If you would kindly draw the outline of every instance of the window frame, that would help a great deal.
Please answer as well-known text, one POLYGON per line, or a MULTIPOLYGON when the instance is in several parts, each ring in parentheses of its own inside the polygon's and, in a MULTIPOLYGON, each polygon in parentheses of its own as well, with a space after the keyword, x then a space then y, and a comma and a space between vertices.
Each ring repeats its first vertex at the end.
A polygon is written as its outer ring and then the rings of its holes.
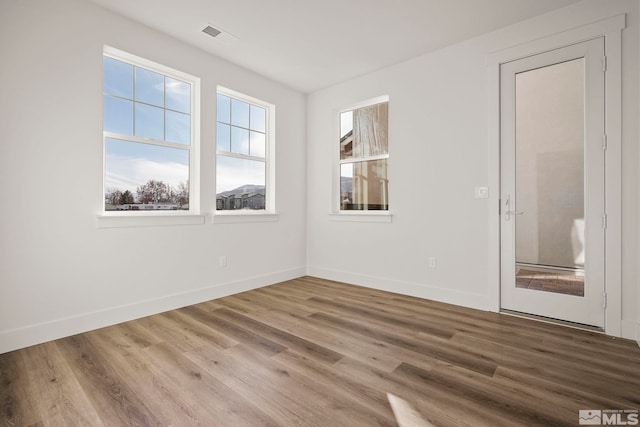
MULTIPOLYGON (((102 138, 102 210, 100 216, 104 218, 113 217, 139 218, 160 217, 177 217, 196 216, 200 214, 200 87, 200 78, 107 45, 103 45, 102 60, 106 57, 157 73, 167 77, 188 83, 191 87, 190 118, 190 144, 185 144, 105 131, 104 124, 104 92, 100 91, 103 111, 102 138), (112 139, 134 143, 185 150, 189 151, 189 210, 140 210, 106 211, 105 191, 107 187, 106 153, 107 139, 112 139)), ((105 224, 99 219, 98 226, 125 226, 146 225, 139 221, 121 221, 105 224)), ((178 223, 191 224, 195 221, 178 220, 178 223)), ((167 109, 165 104, 163 111, 174 111, 171 109, 167 109)), ((164 225, 155 221, 153 225, 164 225)), ((105 76, 103 70, 102 83, 105 76)), ((199 219, 194 223, 202 223, 199 219)))
POLYGON ((220 223, 253 221, 246 217, 258 217, 267 221, 277 220, 275 177, 275 121, 276 109, 275 105, 262 100, 228 88, 218 85, 216 89, 216 104, 215 127, 214 133, 216 137, 214 188, 215 203, 213 209, 213 221, 220 223), (217 101, 217 95, 221 95, 260 107, 265 109, 265 159, 253 156, 234 153, 217 149, 217 134, 218 129, 217 110, 218 106, 217 101), (264 161, 265 165, 265 209, 255 210, 249 209, 217 210, 217 196, 218 192, 217 185, 218 155, 241 159, 256 161, 264 161), (236 220, 230 217, 244 217, 236 220))
POLYGON ((333 186, 330 217, 330 220, 337 221, 362 222, 391 222, 391 205, 388 190, 387 199, 388 210, 345 210, 341 209, 341 166, 345 164, 386 159, 388 161, 390 157, 390 148, 386 155, 382 155, 359 157, 355 158, 341 159, 340 143, 341 133, 341 115, 346 112, 383 103, 389 103, 391 98, 387 95, 381 95, 335 110, 334 115, 334 137, 332 141, 333 149, 333 186))

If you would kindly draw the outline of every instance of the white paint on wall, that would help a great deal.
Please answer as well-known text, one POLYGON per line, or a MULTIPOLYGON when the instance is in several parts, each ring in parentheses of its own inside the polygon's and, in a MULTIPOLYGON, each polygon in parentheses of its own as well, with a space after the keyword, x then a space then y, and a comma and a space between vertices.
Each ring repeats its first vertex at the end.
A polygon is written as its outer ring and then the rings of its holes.
POLYGON ((487 122, 488 85, 487 58, 491 53, 621 14, 627 13, 627 26, 622 34, 623 71, 622 75, 623 113, 622 208, 622 315, 623 319, 637 319, 637 237, 638 165, 638 4, 637 0, 609 2, 587 0, 572 6, 506 28, 308 95, 307 114, 308 154, 307 173, 308 203, 308 271, 330 275, 334 280, 357 279, 361 285, 376 287, 382 282, 389 288, 414 295, 488 310, 496 308, 492 301, 499 284, 490 278, 488 264, 497 262, 488 251, 492 237, 487 227, 490 212, 497 215, 498 191, 492 192, 486 203, 481 203, 467 190, 479 182, 489 182, 490 153, 487 122), (337 132, 335 114, 343 107, 381 94, 389 94, 389 195, 392 223, 348 223, 329 221, 332 200, 330 163, 337 132), (438 269, 428 269, 428 256, 438 256, 438 269))
POLYGON ((8 0, 0 2, 0 39, 2 95, 0 99, 0 191, 3 200, 0 212, 0 353, 11 349, 148 314, 296 276, 303 274, 305 263, 305 98, 302 94, 85 1, 8 0), (96 218, 102 207, 102 45, 109 45, 201 78, 201 208, 208 215, 215 210, 215 104, 217 84, 276 104, 277 195, 278 221, 240 224, 213 224, 199 220, 196 225, 96 228, 96 218), (219 268, 219 256, 228 256, 228 268, 219 268))
POLYGON ((4 201, 0 210, 0 352, 189 303, 247 289, 301 274, 301 268, 320 276, 483 309, 491 309, 493 283, 488 278, 489 213, 497 203, 497 189, 484 200, 475 200, 469 189, 488 180, 487 89, 486 57, 489 53, 625 12, 628 22, 623 34, 623 244, 623 336, 633 339, 640 317, 638 219, 640 153, 638 149, 638 56, 640 49, 637 0, 589 0, 311 94, 307 100, 302 94, 81 0, 6 0, 0 3, 0 81, 4 82, 0 105, 0 192, 4 201), (217 84, 276 104, 278 220, 262 223, 184 225, 151 227, 97 228, 94 221, 102 206, 101 54, 104 43, 202 78, 201 202, 204 213, 215 210, 214 136, 215 96, 217 84), (393 222, 346 222, 329 220, 333 204, 331 187, 337 111, 383 94, 389 94, 390 206, 393 222), (438 257, 438 269, 427 269, 428 257, 438 257), (218 259, 225 255, 229 266, 220 269, 218 259))
MULTIPOLYGON (((637 236, 635 250, 635 260, 636 270, 635 274, 636 286, 636 296, 637 300, 636 311, 637 320, 636 325, 636 341, 640 347, 640 249, 638 246, 638 242, 640 242, 640 227, 636 226, 636 234, 637 236)), ((640 184, 636 188, 636 212, 640 212, 640 184)), ((638 55, 640 58, 640 31, 637 35, 638 43, 638 55)), ((636 92, 639 100, 640 98, 640 87, 636 85, 636 92)), ((637 159, 640 165, 640 150, 636 150, 637 159)), ((637 111, 636 119, 640 124, 640 112, 637 111)), ((640 10, 640 0, 638 0, 637 5, 640 10)))

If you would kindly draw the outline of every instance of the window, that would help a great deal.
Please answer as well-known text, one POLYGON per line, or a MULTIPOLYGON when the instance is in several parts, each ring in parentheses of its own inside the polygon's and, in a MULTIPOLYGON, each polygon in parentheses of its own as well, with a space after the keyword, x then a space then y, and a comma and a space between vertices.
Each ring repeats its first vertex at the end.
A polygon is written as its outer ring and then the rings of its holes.
POLYGON ((217 93, 216 146, 216 209, 219 213, 225 211, 233 211, 245 213, 273 211, 273 195, 274 191, 271 178, 273 157, 273 134, 274 106, 227 89, 219 88, 217 93))
POLYGON ((133 213, 167 211, 194 212, 197 208, 193 190, 196 177, 194 170, 197 163, 196 99, 199 79, 112 48, 105 47, 103 58, 103 133, 104 155, 104 212, 124 211, 133 213))
POLYGON ((339 163, 340 211, 388 211, 388 100, 370 105, 341 112, 340 117, 339 163))

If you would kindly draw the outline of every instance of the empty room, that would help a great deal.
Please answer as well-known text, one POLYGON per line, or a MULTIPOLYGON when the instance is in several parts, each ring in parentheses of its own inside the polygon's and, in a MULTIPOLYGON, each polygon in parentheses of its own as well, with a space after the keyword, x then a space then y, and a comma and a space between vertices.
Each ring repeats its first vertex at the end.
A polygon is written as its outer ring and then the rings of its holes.
POLYGON ((640 0, 311 0, 307 1, 213 0, 0 0, 0 195, 0 426, 521 426, 639 425, 640 398, 640 0))

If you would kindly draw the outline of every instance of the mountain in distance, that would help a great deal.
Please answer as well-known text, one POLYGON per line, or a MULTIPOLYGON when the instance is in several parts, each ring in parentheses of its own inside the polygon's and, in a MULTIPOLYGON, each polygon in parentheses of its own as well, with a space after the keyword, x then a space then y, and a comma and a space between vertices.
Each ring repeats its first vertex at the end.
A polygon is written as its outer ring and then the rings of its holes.
MULTIPOLYGON (((265 193, 265 186, 259 185, 248 184, 236 188, 232 190, 225 191, 217 194, 217 196, 244 195, 242 194, 258 193, 264 195, 265 193)), ((341 184, 340 182, 341 192, 344 193, 351 192, 352 188, 353 178, 349 177, 341 177, 341 184)))
POLYGON ((265 193, 265 186, 261 185, 257 185, 247 184, 234 189, 219 193, 216 195, 219 196, 240 195, 252 193, 258 193, 264 195, 265 193))

